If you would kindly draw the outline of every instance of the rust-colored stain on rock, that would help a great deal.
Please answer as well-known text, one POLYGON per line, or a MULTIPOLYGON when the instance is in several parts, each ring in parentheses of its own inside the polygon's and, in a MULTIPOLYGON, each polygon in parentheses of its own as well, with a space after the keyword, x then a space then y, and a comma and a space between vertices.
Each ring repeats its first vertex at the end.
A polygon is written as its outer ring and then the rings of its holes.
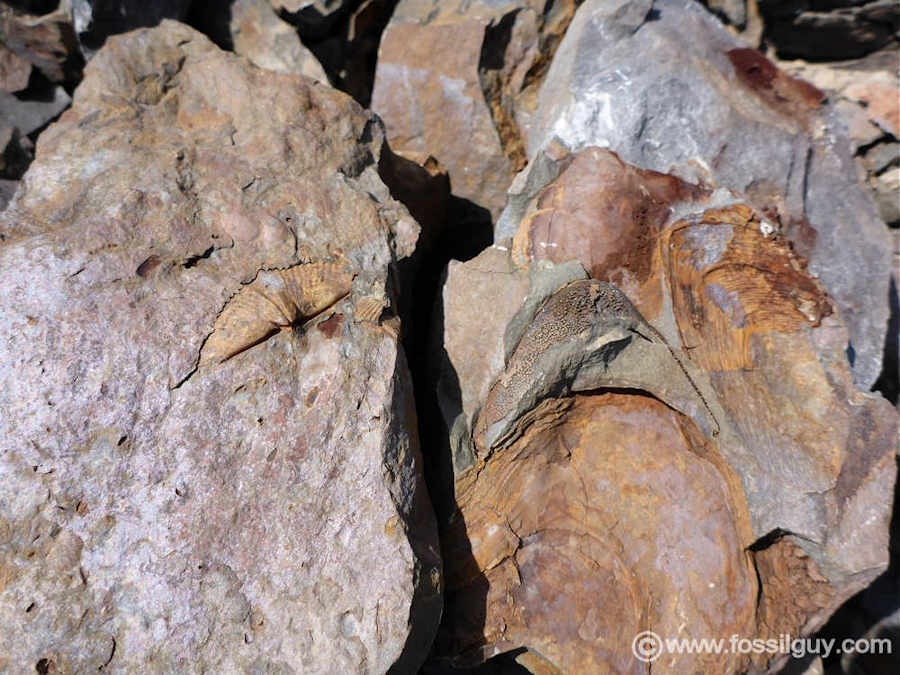
POLYGON ((805 260, 796 255, 786 241, 779 237, 766 237, 760 230, 760 220, 752 209, 743 205, 707 210, 698 220, 678 222, 668 230, 661 248, 665 257, 666 274, 673 302, 673 311, 683 343, 691 348, 691 360, 708 370, 730 370, 751 368, 750 338, 753 334, 773 331, 792 333, 808 326, 816 326, 833 311, 831 301, 818 281, 807 272, 805 260))
POLYGON ((738 48, 727 51, 727 55, 733 66, 738 79, 762 100, 777 111, 788 117, 805 119, 810 111, 818 107, 826 98, 824 93, 811 84, 788 75, 780 70, 758 50, 750 48, 738 48))
POLYGON ((333 338, 340 333, 344 319, 344 314, 340 313, 334 313, 327 319, 317 324, 315 328, 328 338, 333 338))
MULTIPOLYGON (((443 537, 447 594, 445 630, 438 637, 437 650, 458 655, 460 664, 470 658, 527 646, 562 672, 645 672, 644 665, 633 657, 629 646, 636 632, 652 628, 665 635, 677 635, 687 621, 693 636, 706 631, 754 635, 757 588, 755 571, 744 549, 750 539, 749 518, 736 480, 710 447, 700 447, 679 421, 680 415, 652 397, 632 394, 608 393, 574 397, 571 407, 550 406, 545 409, 555 423, 533 425, 521 438, 456 478, 457 516, 443 537)), ((741 655, 673 655, 672 672, 731 672, 741 669, 741 655)))

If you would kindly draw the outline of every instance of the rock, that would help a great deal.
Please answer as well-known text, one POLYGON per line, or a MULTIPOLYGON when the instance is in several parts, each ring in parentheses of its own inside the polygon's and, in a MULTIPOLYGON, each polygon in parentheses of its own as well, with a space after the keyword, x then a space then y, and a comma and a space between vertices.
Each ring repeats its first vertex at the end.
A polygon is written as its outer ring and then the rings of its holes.
POLYGON ((900 24, 900 10, 892 0, 877 0, 870 2, 851 0, 820 2, 805 0, 757 0, 766 24, 767 41, 776 47, 779 57, 832 61, 858 58, 881 48, 895 41, 895 32, 900 24))
POLYGON ((7 180, 5 179, 0 179, 0 211, 3 211, 11 200, 18 186, 18 181, 7 180))
POLYGON ((833 64, 808 63, 801 61, 785 62, 781 64, 788 72, 808 80, 827 92, 848 125, 849 136, 856 149, 861 178, 860 183, 868 187, 882 219, 889 223, 897 223, 899 207, 890 176, 881 176, 890 165, 891 141, 900 131, 900 114, 895 103, 900 97, 900 74, 896 71, 897 50, 887 50, 856 61, 833 64))
POLYGON ((900 183, 900 167, 893 167, 870 179, 880 213, 885 220, 896 227, 900 220, 900 183))
POLYGON ((897 84, 898 77, 895 72, 893 76, 873 77, 864 82, 855 82, 849 85, 843 92, 845 96, 862 104, 866 109, 872 120, 886 132, 895 137, 900 136, 900 108, 897 104, 900 88, 897 84))
POLYGON ((9 642, 0 659, 0 670, 79 672, 104 668, 118 671, 313 672, 415 672, 427 652, 440 614, 442 574, 433 516, 422 480, 411 385, 393 311, 392 265, 413 253, 418 227, 377 176, 383 132, 376 118, 343 94, 305 78, 255 68, 186 26, 165 20, 159 27, 111 37, 90 63, 70 109, 39 137, 35 160, 0 221, 0 370, 10 375, 0 399, 0 625, 9 642))
POLYGON ((853 149, 856 153, 859 148, 871 145, 883 137, 885 132, 875 124, 864 107, 854 102, 842 98, 835 103, 835 108, 845 120, 848 126, 848 133, 853 145, 853 149))
MULTIPOLYGON (((703 457, 681 432, 676 414, 661 403, 622 392, 575 398, 562 423, 537 427, 513 448, 507 448, 486 465, 480 474, 470 471, 456 483, 460 515, 442 541, 447 558, 448 616, 444 623, 456 632, 439 636, 438 650, 455 655, 457 664, 471 663, 499 652, 524 647, 561 672, 645 672, 646 665, 637 661, 630 650, 633 637, 649 625, 662 636, 752 635, 757 587, 755 572, 742 547, 746 515, 730 493, 728 475, 712 460, 703 457)), ((675 672, 738 672, 743 658, 737 654, 666 654, 665 664, 675 672)))
POLYGON ((83 61, 66 3, 60 3, 56 9, 40 16, 20 13, 5 5, 0 6, 0 42, 10 51, 39 70, 48 79, 53 82, 74 82, 80 79, 83 61))
POLYGON ((277 17, 267 0, 237 0, 230 5, 230 24, 234 50, 238 54, 245 56, 255 65, 278 72, 302 74, 327 84, 328 80, 321 65, 310 51, 303 46, 295 29, 277 17))
POLYGON ((448 169, 454 194, 489 210, 495 220, 505 203, 505 193, 515 173, 524 166, 525 156, 515 116, 518 108, 527 109, 528 92, 536 89, 536 84, 574 12, 575 3, 456 2, 450 3, 421 0, 404 0, 398 5, 381 41, 371 107, 384 119, 392 147, 401 152, 430 153, 448 169))
MULTIPOLYGON (((529 157, 533 159, 554 140, 576 151, 591 145, 608 147, 630 165, 674 175, 691 183, 726 188, 742 195, 786 233, 835 301, 850 330, 849 350, 857 384, 868 390, 880 372, 887 317, 888 254, 887 233, 869 197, 856 185, 851 149, 840 118, 818 90, 781 72, 757 52, 746 48, 696 3, 683 0, 619 0, 614 3, 589 1, 579 8, 542 83, 536 112, 523 130, 529 157)), ((501 218, 496 238, 511 236, 510 218, 501 218)))
POLYGON ((31 71, 31 64, 6 47, 4 44, 0 44, 0 91, 9 92, 17 92, 27 87, 31 71))
MULTIPOLYGON (((630 165, 607 149, 589 147, 571 155, 552 145, 530 165, 548 179, 544 188, 518 179, 507 211, 520 214, 514 238, 500 241, 469 262, 450 264, 443 293, 440 343, 445 354, 437 383, 445 425, 451 430, 457 512, 443 524, 447 606, 435 653, 458 665, 470 665, 500 652, 523 648, 552 672, 645 671, 631 653, 631 638, 650 627, 664 638, 736 634, 761 639, 806 635, 820 627, 836 608, 886 569, 898 442, 898 416, 887 400, 856 388, 845 354, 847 327, 831 296, 769 219, 728 192, 630 165), (572 265, 618 286, 668 345, 612 324, 582 332, 569 330, 567 320, 590 306, 571 301, 569 311, 550 309, 564 290, 593 284, 578 280, 572 265), (504 389, 515 393, 502 433, 495 432, 490 415, 504 389), (521 356, 522 345, 537 334, 551 337, 530 359, 521 356), (553 329, 534 328, 548 313, 560 319, 553 329), (713 561, 714 574, 685 572, 713 561)), ((735 655, 665 655, 674 672, 736 672, 750 667, 735 655)), ((756 655, 755 666, 765 670, 772 655, 756 655)))
POLYGON ((23 135, 27 135, 44 126, 69 106, 71 99, 62 87, 56 86, 49 91, 50 100, 21 100, 13 95, 0 91, 0 119, 3 125, 16 129, 23 135))
POLYGON ((157 0, 153 2, 147 2, 140 0, 71 0, 72 21, 85 57, 90 58, 103 44, 107 37, 141 27, 155 26, 166 18, 181 20, 185 17, 191 5, 191 0, 157 0))
POLYGON ((305 38, 313 39, 322 37, 349 11, 358 3, 347 0, 269 0, 273 9, 299 27, 305 38))
POLYGON ((486 26, 495 15, 480 16, 452 15, 454 20, 436 21, 426 14, 420 18, 413 12, 423 13, 432 3, 409 0, 400 2, 383 36, 379 50, 371 107, 384 119, 391 146, 399 152, 431 153, 448 169, 454 193, 490 210, 495 217, 503 207, 505 191, 512 177, 513 169, 503 151, 479 82, 478 67, 486 26))

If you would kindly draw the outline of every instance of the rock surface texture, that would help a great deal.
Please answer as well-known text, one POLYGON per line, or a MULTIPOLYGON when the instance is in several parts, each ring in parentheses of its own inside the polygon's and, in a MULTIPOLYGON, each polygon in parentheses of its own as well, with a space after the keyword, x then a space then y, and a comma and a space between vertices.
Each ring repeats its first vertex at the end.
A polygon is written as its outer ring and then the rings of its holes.
POLYGON ((392 200, 376 171, 383 138, 378 121, 345 95, 308 79, 254 68, 184 25, 168 22, 112 38, 90 63, 71 109, 39 138, 36 159, 0 223, 0 410, 0 625, 5 638, 0 670, 22 672, 357 672, 414 671, 426 654, 440 613, 441 570, 431 507, 423 486, 409 376, 391 313, 390 269, 414 250, 418 227, 403 206, 392 200))
MULTIPOLYGON (((748 49, 697 3, 686 0, 618 0, 606 3, 598 0, 580 6, 541 85, 536 112, 523 130, 530 159, 556 141, 574 151, 589 146, 608 147, 629 164, 676 176, 691 183, 727 188, 740 194, 793 242, 798 252, 809 260, 810 271, 822 281, 850 331, 848 346, 856 383, 867 390, 879 376, 888 315, 889 245, 887 233, 870 199, 857 185, 851 146, 842 117, 830 105, 823 105, 824 93, 804 82, 790 78, 754 50, 748 49)), ((513 235, 517 224, 515 212, 500 220, 497 240, 513 235)))
POLYGON ((729 641, 892 637, 900 650, 900 413, 900 4, 885 0, 163 0, 17 0, 0 4, 0 673, 389 673, 498 675, 583 673, 876 675, 894 663, 875 652, 795 659, 786 651, 736 651, 729 641), (653 652, 644 630, 667 639, 725 639, 729 649, 653 652))
POLYGON ((299 36, 293 27, 279 18, 266 0, 237 0, 229 6, 230 18, 230 28, 235 52, 246 57, 255 65, 279 72, 301 74, 327 83, 327 76, 313 54, 302 44, 299 36))
POLYGON ((401 0, 381 40, 371 107, 385 120, 390 146, 399 152, 431 153, 448 169, 454 194, 488 209, 495 220, 504 206, 507 187, 515 173, 524 166, 525 157, 514 116, 521 100, 528 99, 529 87, 546 65, 577 4, 569 0, 557 3, 511 1, 441 2, 434 0, 401 0))
MULTIPOLYGON (((651 627, 662 636, 740 635, 762 639, 813 632, 846 600, 886 570, 897 447, 898 414, 882 397, 857 390, 846 355, 847 328, 826 288, 765 216, 728 193, 629 165, 607 149, 589 147, 571 155, 553 146, 552 179, 524 205, 515 236, 448 270, 442 303, 444 360, 438 382, 442 412, 453 440, 456 512, 443 526, 448 601, 436 653, 456 664, 471 664, 505 651, 526 648, 517 660, 537 672, 645 671, 625 639, 651 627), (661 339, 597 300, 590 277, 618 285, 661 339), (471 307, 492 307, 489 318, 471 307)), ((668 654, 653 666, 663 672, 740 672, 752 666, 747 656, 668 654)), ((773 665, 755 656, 755 668, 773 665)))

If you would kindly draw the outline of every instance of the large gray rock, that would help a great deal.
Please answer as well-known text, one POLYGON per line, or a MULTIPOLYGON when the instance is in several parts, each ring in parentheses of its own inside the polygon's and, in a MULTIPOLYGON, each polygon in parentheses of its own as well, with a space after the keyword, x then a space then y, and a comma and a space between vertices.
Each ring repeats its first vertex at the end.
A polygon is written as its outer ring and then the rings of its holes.
POLYGON ((357 672, 414 671, 424 657, 439 618, 441 573, 433 515, 422 483, 409 376, 392 315, 389 266, 412 253, 419 227, 391 197, 375 171, 384 136, 377 121, 345 95, 306 79, 253 68, 184 25, 166 23, 112 38, 93 60, 68 112, 39 138, 36 159, 0 223, 0 513, 0 670, 20 672, 357 672))
MULTIPOLYGON (((747 49, 694 0, 595 0, 580 6, 543 81, 535 113, 517 113, 531 161, 555 139, 574 151, 591 145, 610 148, 629 164, 675 175, 688 181, 736 191, 773 220, 774 224, 790 237, 836 302, 851 332, 847 350, 858 386, 868 389, 879 375, 888 314, 889 249, 886 230, 868 196, 859 188, 845 125, 834 109, 821 103, 822 95, 815 88, 784 75, 756 51, 747 49)), ((496 239, 511 236, 518 224, 516 217, 502 216, 496 239)))

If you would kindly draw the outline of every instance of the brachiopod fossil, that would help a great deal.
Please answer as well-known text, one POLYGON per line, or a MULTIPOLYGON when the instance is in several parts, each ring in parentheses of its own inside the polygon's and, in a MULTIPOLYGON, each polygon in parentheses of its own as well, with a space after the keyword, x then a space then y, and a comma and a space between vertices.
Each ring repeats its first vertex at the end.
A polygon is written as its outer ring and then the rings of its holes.
POLYGON ((261 270, 254 280, 242 288, 228 301, 215 321, 214 328, 202 348, 200 364, 220 363, 264 341, 281 330, 291 328, 316 316, 341 299, 349 294, 353 275, 347 266, 337 263, 318 262, 302 264, 283 270, 261 270))

